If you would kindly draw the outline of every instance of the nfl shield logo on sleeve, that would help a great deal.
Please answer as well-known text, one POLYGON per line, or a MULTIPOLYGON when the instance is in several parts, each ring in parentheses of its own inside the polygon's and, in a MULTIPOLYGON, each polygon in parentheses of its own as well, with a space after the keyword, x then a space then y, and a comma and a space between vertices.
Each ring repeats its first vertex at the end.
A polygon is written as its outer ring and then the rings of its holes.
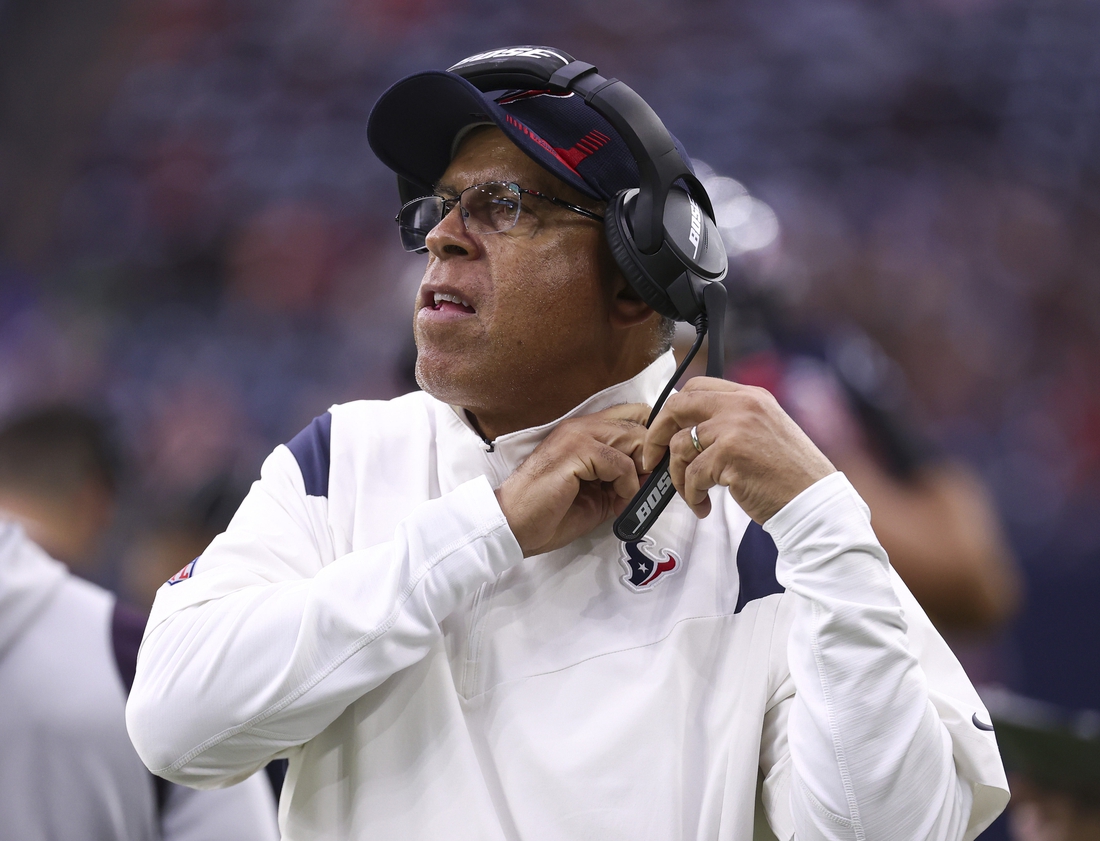
POLYGON ((167 585, 173 585, 189 578, 193 575, 193 571, 199 558, 196 558, 167 580, 167 585))

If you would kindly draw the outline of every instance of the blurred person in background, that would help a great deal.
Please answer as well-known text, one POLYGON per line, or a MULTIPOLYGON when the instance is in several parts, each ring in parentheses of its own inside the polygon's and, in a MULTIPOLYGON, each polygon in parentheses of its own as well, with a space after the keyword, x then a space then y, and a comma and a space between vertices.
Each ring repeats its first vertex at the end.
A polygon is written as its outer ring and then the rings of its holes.
MULTIPOLYGON (((4 754, 1 762, 0 839, 67 838, 265 839, 273 837, 274 805, 264 776, 223 793, 201 796, 144 772, 125 732, 123 712, 146 616, 109 593, 68 573, 54 555, 83 578, 102 578, 110 564, 101 558, 104 539, 112 524, 122 480, 122 460, 105 420, 79 407, 62 405, 26 412, 0 428, 0 701, 3 705, 4 754)), ((196 496, 160 541, 176 550, 164 558, 148 551, 159 543, 136 544, 127 552, 128 569, 139 581, 153 574, 161 583, 187 559, 194 557, 227 520, 238 499, 228 492, 228 480, 213 481, 196 496)), ((269 782, 281 784, 278 768, 269 782)))
POLYGON ((133 603, 147 610, 152 604, 156 591, 176 572, 202 553, 214 538, 225 529, 246 494, 229 474, 223 473, 212 478, 195 491, 174 494, 170 499, 159 501, 144 517, 124 551, 121 573, 121 589, 133 603))
POLYGON ((1011 841, 1097 841, 1100 837, 1100 795, 1095 790, 1087 793, 1056 786, 1038 785, 1025 775, 1015 774, 1010 777, 1013 795, 1009 810, 1009 824, 1011 841))
POLYGON ((94 414, 73 406, 56 406, 30 411, 7 422, 0 430, 0 512, 21 523, 31 539, 82 577, 95 579, 100 572, 100 550, 115 515, 121 458, 105 423, 94 414))
POLYGON ((1013 792, 1008 815, 1008 833, 1012 841, 1095 841, 1100 838, 1100 712, 1093 710, 1075 711, 998 688, 988 688, 981 693, 998 733, 998 740, 1009 774, 1013 792))
POLYGON ((1021 578, 989 489, 973 469, 939 451, 911 422, 912 403, 899 368, 868 335, 853 328, 795 325, 784 313, 781 305, 760 291, 734 288, 732 343, 739 351, 729 370, 730 380, 767 388, 838 469, 848 477, 871 509, 873 527, 894 567, 940 630, 954 637, 987 636, 999 630, 1014 614, 1021 598, 1021 578))
POLYGON ((266 777, 259 774, 221 791, 201 792, 172 784, 147 772, 126 734, 124 711, 145 620, 143 615, 118 602, 112 594, 71 574, 28 538, 20 525, 0 514, 0 745, 0 841, 59 841, 66 839, 113 841, 273 841, 278 837, 274 799, 266 777))

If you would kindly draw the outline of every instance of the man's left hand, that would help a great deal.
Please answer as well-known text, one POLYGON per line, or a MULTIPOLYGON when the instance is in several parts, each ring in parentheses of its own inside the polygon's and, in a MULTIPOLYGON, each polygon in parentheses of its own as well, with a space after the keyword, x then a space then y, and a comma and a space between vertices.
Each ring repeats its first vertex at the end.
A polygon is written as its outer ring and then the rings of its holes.
POLYGON ((669 397, 647 433, 642 454, 646 471, 655 468, 667 447, 671 450, 670 471, 674 486, 699 518, 709 515, 711 506, 707 491, 716 484, 727 488, 738 504, 755 521, 762 524, 804 490, 836 469, 765 389, 712 378, 695 377, 680 392, 669 397), (690 432, 694 426, 702 452, 695 447, 690 432))

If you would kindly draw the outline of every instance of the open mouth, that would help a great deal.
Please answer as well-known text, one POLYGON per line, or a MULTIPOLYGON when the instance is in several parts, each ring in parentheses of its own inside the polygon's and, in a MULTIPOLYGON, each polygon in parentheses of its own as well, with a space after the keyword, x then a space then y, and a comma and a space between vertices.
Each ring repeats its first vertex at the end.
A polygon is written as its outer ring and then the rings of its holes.
POLYGON ((435 292, 433 298, 432 310, 440 312, 461 312, 473 314, 475 310, 469 302, 456 295, 449 293, 435 292))

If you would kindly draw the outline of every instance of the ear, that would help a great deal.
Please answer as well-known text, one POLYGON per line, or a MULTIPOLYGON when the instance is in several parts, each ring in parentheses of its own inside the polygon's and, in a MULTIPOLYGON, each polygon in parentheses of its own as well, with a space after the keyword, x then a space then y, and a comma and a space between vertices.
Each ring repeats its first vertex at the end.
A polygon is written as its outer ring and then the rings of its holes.
POLYGON ((644 302, 638 294, 628 283, 620 272, 616 272, 609 315, 612 326, 622 329, 629 328, 642 323, 649 319, 655 312, 649 305, 644 302))
POLYGON ((611 253, 605 237, 601 237, 598 255, 601 275, 605 293, 609 295, 609 304, 608 313, 611 326, 617 329, 627 329, 643 323, 656 313, 648 304, 646 304, 626 279, 611 253))

